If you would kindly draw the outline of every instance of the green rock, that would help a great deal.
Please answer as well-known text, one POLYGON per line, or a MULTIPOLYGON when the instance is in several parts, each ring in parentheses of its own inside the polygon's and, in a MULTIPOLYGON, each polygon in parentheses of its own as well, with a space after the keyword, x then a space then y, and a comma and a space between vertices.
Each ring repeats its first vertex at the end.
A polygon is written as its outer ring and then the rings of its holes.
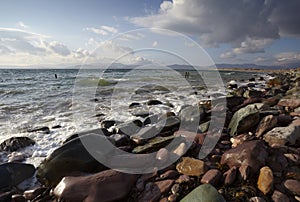
POLYGON ((260 119, 259 112, 261 108, 262 110, 265 106, 264 104, 260 103, 254 103, 256 104, 251 104, 246 106, 246 107, 239 109, 233 116, 228 127, 231 136, 236 136, 234 135, 239 134, 246 131, 254 126, 259 123, 259 117, 260 119))
POLYGON ((222 195, 218 193, 218 192, 212 185, 208 184, 202 184, 196 188, 181 200, 180 202, 226 202, 222 195))
POLYGON ((142 153, 152 152, 159 149, 161 147, 163 147, 170 143, 174 138, 174 136, 170 136, 166 137, 156 137, 148 141, 148 143, 142 146, 139 146, 135 148, 134 149, 132 152, 137 154, 142 153))
POLYGON ((210 121, 207 121, 207 122, 200 124, 199 128, 198 128, 202 133, 207 132, 210 125, 210 121))

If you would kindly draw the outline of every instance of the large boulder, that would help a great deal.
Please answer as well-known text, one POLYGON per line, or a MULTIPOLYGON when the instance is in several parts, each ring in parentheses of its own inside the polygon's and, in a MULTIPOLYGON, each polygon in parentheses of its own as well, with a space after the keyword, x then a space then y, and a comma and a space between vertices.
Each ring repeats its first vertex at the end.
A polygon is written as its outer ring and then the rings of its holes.
POLYGON ((293 145, 297 142, 296 141, 300 139, 300 126, 295 126, 291 125, 287 127, 277 127, 273 129, 264 135, 264 139, 270 146, 281 145, 293 145))
POLYGON ((30 164, 20 163, 15 163, 9 162, 11 163, 5 163, 0 165, 0 190, 3 189, 10 189, 10 188, 19 184, 25 180, 33 176, 35 172, 35 168, 34 166, 30 164))
POLYGON ((202 184, 196 188, 181 200, 180 202, 225 202, 225 200, 222 195, 218 193, 218 192, 212 185, 208 184, 202 184))
POLYGON ((245 166, 249 166, 252 170, 253 172, 257 172, 261 167, 265 165, 268 154, 265 146, 263 141, 261 140, 255 140, 251 141, 245 142, 243 144, 239 145, 236 147, 226 151, 222 156, 221 160, 221 164, 226 164, 231 168, 235 166, 238 167, 245 166))
POLYGON ((230 131, 230 135, 233 136, 247 131, 259 123, 259 110, 264 107, 264 104, 260 103, 254 103, 256 104, 251 104, 245 107, 240 109, 236 112, 234 114, 232 118, 228 127, 228 128, 230 131))
POLYGON ((54 195, 59 198, 67 201, 78 202, 84 201, 95 202, 107 202, 114 201, 122 199, 127 196, 137 179, 136 175, 121 173, 117 171, 113 170, 107 170, 92 175, 75 177, 64 177, 60 182, 54 189, 54 195))
MULTIPOLYGON (((37 173, 37 177, 39 181, 47 185, 51 186, 55 186, 64 176, 71 175, 77 172, 85 172, 89 173, 94 172, 101 171, 106 168, 96 160, 87 150, 81 141, 88 141, 96 143, 106 137, 93 134, 88 134, 75 139, 71 140, 63 145, 57 149, 50 155, 39 165, 37 173)), ((102 154, 98 154, 104 157, 106 154, 102 154)), ((97 146, 97 144, 94 144, 90 146, 97 146)), ((88 149, 98 149, 92 147, 88 149)), ((108 154, 111 151, 107 151, 108 154)))
POLYGON ((18 150, 35 144, 35 141, 31 139, 28 137, 13 137, 6 140, 0 144, 0 151, 6 151, 11 152, 16 151, 18 150))

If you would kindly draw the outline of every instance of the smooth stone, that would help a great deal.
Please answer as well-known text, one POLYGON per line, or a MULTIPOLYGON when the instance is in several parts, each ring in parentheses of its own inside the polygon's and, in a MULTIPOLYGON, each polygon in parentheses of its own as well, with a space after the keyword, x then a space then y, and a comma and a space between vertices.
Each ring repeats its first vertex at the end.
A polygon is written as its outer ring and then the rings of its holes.
POLYGON ((160 175, 160 179, 172 179, 176 178, 179 174, 177 171, 173 170, 169 170, 160 175))
POLYGON ((178 179, 177 178, 176 183, 180 183, 179 184, 183 183, 187 183, 191 181, 191 178, 187 175, 180 175, 178 179))
POLYGON ((116 124, 116 121, 112 120, 105 120, 101 122, 101 127, 108 129, 116 124))
POLYGON ((83 136, 86 135, 92 134, 97 135, 101 135, 108 136, 109 134, 108 130, 105 128, 98 128, 96 129, 95 129, 84 131, 77 133, 75 133, 66 138, 67 139, 63 142, 64 144, 70 141, 83 136))
POLYGON ((267 166, 260 168, 260 172, 257 183, 258 187, 259 190, 265 195, 271 192, 273 188, 274 180, 273 173, 271 169, 267 166))
POLYGON ((300 156, 299 154, 287 153, 283 155, 287 158, 287 159, 290 165, 300 165, 300 156))
POLYGON ((282 99, 278 102, 279 107, 280 106, 289 107, 289 108, 294 109, 300 107, 300 99, 295 98, 289 99, 284 98, 282 99))
POLYGON ((167 149, 163 148, 159 149, 156 155, 156 159, 157 159, 162 162, 166 162, 168 160, 169 156, 169 151, 167 149))
POLYGON ((140 202, 158 202, 161 196, 161 193, 158 186, 154 183, 152 182, 150 182, 146 184, 145 189, 143 192, 139 197, 137 201, 140 202))
POLYGON ((24 153, 20 152, 12 152, 11 154, 7 155, 8 159, 8 162, 21 162, 25 160, 25 156, 26 157, 24 153))
POLYGON ((288 162, 285 156, 279 151, 275 149, 274 151, 270 151, 266 163, 271 169, 274 172, 278 172, 280 173, 288 167, 288 162))
POLYGON ((168 117, 159 121, 156 125, 157 130, 161 133, 166 132, 174 132, 179 129, 180 121, 179 117, 173 116, 169 116, 171 117, 168 117))
POLYGON ((180 143, 180 145, 172 152, 176 155, 179 156, 183 156, 186 152, 187 151, 187 147, 185 143, 180 143))
POLYGON ((280 115, 275 118, 277 118, 277 122, 278 126, 285 127, 289 125, 293 120, 293 119, 290 115, 280 114, 280 115))
POLYGON ((255 103, 257 104, 252 104, 240 109, 236 112, 234 114, 229 124, 228 128, 230 131, 230 135, 232 136, 236 136, 234 135, 239 134, 248 130, 258 124, 259 120, 259 109, 263 108, 264 106, 264 104, 260 103, 255 103))
POLYGON ((181 186, 178 184, 174 184, 171 189, 172 194, 178 194, 181 190, 181 186))
POLYGON ((0 177, 1 175, 0 182, 0 190, 3 189, 10 189, 10 188, 19 184, 25 180, 33 176, 36 170, 34 166, 30 164, 20 163, 15 163, 12 162, 8 163, 4 163, 0 165, 0 177))
POLYGON ((141 128, 137 133, 131 136, 131 139, 134 141, 138 144, 144 142, 144 141, 157 136, 159 132, 155 126, 148 126, 141 128))
POLYGON ((206 169, 206 165, 205 165, 204 161, 188 157, 183 157, 181 162, 178 163, 176 167, 177 171, 185 175, 194 176, 200 176, 205 173, 206 169))
POLYGON ((47 134, 51 132, 50 131, 49 127, 45 126, 40 126, 42 127, 37 127, 30 129, 27 130, 27 132, 43 132, 47 134))
POLYGON ((95 202, 99 201, 108 202, 122 199, 127 196, 137 179, 137 175, 127 174, 112 170, 107 170, 92 175, 76 177, 64 177, 60 182, 55 188, 53 192, 56 197, 63 200, 75 202, 86 201, 95 202))
POLYGON ((265 146, 263 141, 261 140, 254 140, 252 141, 244 142, 243 144, 239 145, 236 147, 228 150, 223 153, 221 160, 221 164, 227 164, 230 168, 236 166, 236 167, 240 167, 242 165, 247 165, 254 171, 252 172, 257 172, 261 167, 265 165, 266 160, 268 156, 268 153, 265 146))
POLYGON ((202 184, 196 188, 183 198, 180 202, 226 202, 222 195, 218 193, 218 192, 212 185, 208 184, 202 184))
POLYGON ((40 195, 48 189, 45 187, 40 187, 36 189, 28 190, 24 191, 24 193, 23 194, 26 200, 32 200, 36 198, 36 197, 40 195))
POLYGON ((11 201, 14 202, 26 202, 26 200, 23 195, 18 194, 14 194, 13 196, 12 194, 11 201))
POLYGON ((223 175, 225 179, 224 181, 225 185, 231 185, 234 181, 236 179, 237 167, 236 168, 235 166, 231 168, 223 174, 223 175))
POLYGON ((136 121, 132 121, 120 124, 116 126, 116 132, 121 134, 125 134, 129 136, 130 136, 137 133, 140 129, 142 125, 142 122, 139 120, 134 120, 136 121))
POLYGON ((181 120, 181 128, 184 130, 194 130, 198 128, 200 121, 204 119, 206 115, 205 110, 203 107, 195 106, 188 106, 181 110, 179 116, 181 120))
POLYGON ((123 134, 114 134, 110 136, 110 137, 114 139, 115 144, 117 147, 126 145, 128 144, 130 140, 128 136, 123 134))
MULTIPOLYGON (((84 135, 79 138, 76 138, 64 144, 49 155, 39 166, 37 170, 37 179, 43 184, 53 187, 65 176, 71 175, 75 172, 85 172, 89 173, 106 169, 105 167, 88 152, 82 142, 83 141, 90 144, 91 147, 88 149, 97 150, 100 145, 94 144, 100 141, 108 141, 105 136, 103 136, 92 134, 87 134, 89 135, 84 135)), ((99 158, 104 159, 108 156, 111 151, 107 149, 102 148, 100 149, 105 150, 106 153, 99 154, 99 158)))
POLYGON ((147 103, 147 105, 158 105, 163 104, 161 101, 157 100, 149 100, 147 103))
POLYGON ((141 103, 134 102, 129 105, 129 109, 131 109, 137 107, 141 107, 142 106, 141 103))
POLYGON ((210 121, 207 121, 207 122, 200 124, 198 129, 203 133, 208 131, 210 125, 210 121))
POLYGON ((4 151, 11 152, 16 151, 23 148, 36 144, 34 143, 36 142, 28 137, 13 137, 3 141, 0 145, 0 151, 4 151))
POLYGON ((270 131, 265 134, 263 139, 272 147, 274 145, 284 145, 288 144, 293 145, 297 142, 296 141, 300 139, 300 127, 291 125, 287 127, 278 127, 274 128, 270 131))
POLYGON ((300 196, 300 181, 295 180, 291 179, 287 179, 289 180, 285 180, 284 183, 283 182, 285 188, 290 192, 295 195, 296 195, 300 196))
POLYGON ((174 194, 170 195, 167 199, 167 202, 176 202, 178 197, 176 194, 174 194))
POLYGON ((266 132, 267 132, 275 127, 276 127, 277 123, 277 118, 275 116, 271 115, 264 117, 259 124, 257 129, 256 132, 256 137, 260 137, 266 132))
POLYGON ((201 183, 206 184, 204 183, 210 184, 214 186, 218 185, 219 182, 222 175, 222 173, 217 169, 210 169, 212 170, 208 170, 203 176, 201 180, 201 183))
POLYGON ((274 202, 288 202, 290 201, 288 196, 284 194, 277 190, 276 189, 273 193, 272 197, 271 197, 274 202))

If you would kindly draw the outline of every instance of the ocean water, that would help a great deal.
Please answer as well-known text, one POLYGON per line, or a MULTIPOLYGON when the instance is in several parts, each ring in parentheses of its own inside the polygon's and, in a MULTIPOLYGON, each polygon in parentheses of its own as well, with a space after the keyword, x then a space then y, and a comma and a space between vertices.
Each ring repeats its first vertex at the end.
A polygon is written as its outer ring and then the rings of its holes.
MULTIPOLYGON (((213 99, 220 96, 225 96, 224 86, 230 81, 235 80, 241 85, 250 78, 262 76, 268 78, 268 76, 259 73, 220 71, 222 83, 218 82, 217 74, 213 71, 189 71, 189 78, 185 78, 185 71, 165 69, 136 69, 132 70, 110 69, 105 70, 87 69, 80 70, 72 69, 0 69, 0 143, 11 137, 18 136, 27 136, 36 141, 36 145, 26 148, 23 152, 26 156, 26 161, 36 165, 56 148, 70 135, 74 133, 99 127, 101 120, 115 120, 119 122, 143 118, 134 116, 132 109, 128 108, 130 104, 136 102, 142 105, 137 110, 144 111, 154 114, 169 111, 178 112, 183 105, 192 105, 203 99, 213 99), (46 126, 51 130, 49 134, 41 132, 28 132, 31 128, 46 126), (145 105, 148 100, 160 100, 164 105, 151 106, 145 105)), ((2 155, 2 161, 6 161, 7 155, 2 155)), ((257 83, 258 88, 265 82, 257 83)))

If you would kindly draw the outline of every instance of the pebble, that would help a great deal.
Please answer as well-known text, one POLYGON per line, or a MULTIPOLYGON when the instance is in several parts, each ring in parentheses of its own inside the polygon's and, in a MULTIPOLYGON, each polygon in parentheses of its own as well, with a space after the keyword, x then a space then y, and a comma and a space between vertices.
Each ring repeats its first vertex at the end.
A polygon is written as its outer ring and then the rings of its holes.
POLYGON ((186 175, 193 176, 199 176, 205 173, 206 169, 206 165, 205 165, 204 161, 188 157, 183 157, 181 162, 177 164, 176 168, 178 172, 179 172, 186 175))
POLYGON ((270 193, 273 188, 274 180, 273 173, 271 169, 269 167, 265 166, 260 169, 260 172, 257 184, 258 185, 258 189, 264 194, 266 195, 266 194, 270 193))
POLYGON ((203 175, 203 176, 201 180, 201 183, 207 183, 215 186, 218 185, 220 179, 222 175, 222 173, 217 169, 212 169, 208 171, 203 175))

